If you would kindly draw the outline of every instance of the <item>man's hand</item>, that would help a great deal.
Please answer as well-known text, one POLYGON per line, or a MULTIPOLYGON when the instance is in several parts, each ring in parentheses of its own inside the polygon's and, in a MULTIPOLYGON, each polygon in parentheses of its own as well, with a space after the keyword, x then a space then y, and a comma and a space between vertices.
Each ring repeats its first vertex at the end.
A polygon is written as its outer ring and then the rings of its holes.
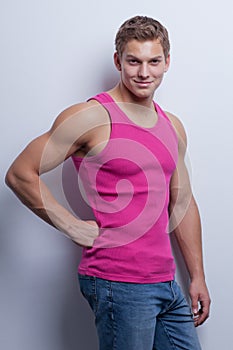
POLYGON ((71 238, 74 242, 83 247, 87 247, 89 248, 93 246, 94 244, 95 239, 99 236, 99 228, 96 222, 91 220, 87 221, 81 221, 79 226, 78 227, 77 231, 77 235, 75 235, 73 234, 71 238))
POLYGON ((196 327, 204 323, 209 316, 210 308, 210 298, 208 290, 206 284, 204 280, 200 280, 200 281, 193 280, 190 285, 190 291, 189 291, 191 299, 192 305, 192 309, 194 316, 194 322, 196 327))

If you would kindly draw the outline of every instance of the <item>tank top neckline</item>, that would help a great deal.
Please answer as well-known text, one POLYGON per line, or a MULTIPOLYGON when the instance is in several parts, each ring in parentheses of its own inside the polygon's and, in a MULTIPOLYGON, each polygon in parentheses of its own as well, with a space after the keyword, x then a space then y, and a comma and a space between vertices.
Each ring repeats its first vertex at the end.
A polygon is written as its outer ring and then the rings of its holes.
POLYGON ((158 108, 158 105, 153 101, 154 108, 156 113, 157 113, 157 119, 153 126, 149 127, 145 127, 141 125, 136 123, 128 117, 126 113, 120 108, 118 104, 109 93, 105 92, 102 92, 102 93, 90 99, 95 99, 100 102, 104 105, 108 103, 113 103, 114 108, 127 122, 135 126, 144 130, 152 130, 156 128, 160 122, 161 116, 160 108, 158 108), (102 99, 101 96, 105 98, 105 100, 102 99), (97 96, 101 98, 96 98, 97 96))

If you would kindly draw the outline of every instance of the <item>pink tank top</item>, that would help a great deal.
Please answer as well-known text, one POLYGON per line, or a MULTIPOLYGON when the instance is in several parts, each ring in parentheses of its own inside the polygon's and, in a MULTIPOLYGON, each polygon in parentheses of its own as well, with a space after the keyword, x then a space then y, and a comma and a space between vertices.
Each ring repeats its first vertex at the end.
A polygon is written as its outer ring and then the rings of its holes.
POLYGON ((158 115, 158 119, 154 127, 148 128, 141 127, 130 120, 127 116, 107 93, 102 93, 92 98, 103 105, 108 112, 111 123, 111 132, 109 140, 102 151, 94 155, 82 158, 73 156, 73 160, 82 184, 82 191, 93 211, 100 230, 100 234, 92 248, 84 248, 82 257, 79 267, 79 273, 115 281, 138 283, 152 283, 168 281, 174 279, 175 265, 172 254, 168 229, 168 223, 169 185, 171 177, 175 169, 178 155, 178 141, 176 133, 169 119, 155 102, 154 105, 158 115))

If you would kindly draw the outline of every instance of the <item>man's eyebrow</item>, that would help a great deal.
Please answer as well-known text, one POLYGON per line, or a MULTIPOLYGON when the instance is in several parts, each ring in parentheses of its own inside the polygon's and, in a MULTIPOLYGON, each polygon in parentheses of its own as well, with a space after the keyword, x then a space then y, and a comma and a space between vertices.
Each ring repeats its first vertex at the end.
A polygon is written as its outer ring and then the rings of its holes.
POLYGON ((159 54, 157 55, 156 55, 151 58, 152 60, 155 59, 162 59, 163 57, 164 56, 159 54))
POLYGON ((126 57, 129 58, 134 58, 138 59, 135 55, 131 54, 127 54, 126 57))
MULTIPOLYGON (((150 60, 158 59, 162 59, 163 57, 163 56, 159 54, 160 55, 156 55, 150 58, 150 60)), ((141 59, 136 56, 132 54, 127 54, 126 57, 129 58, 133 58, 139 60, 141 59)))

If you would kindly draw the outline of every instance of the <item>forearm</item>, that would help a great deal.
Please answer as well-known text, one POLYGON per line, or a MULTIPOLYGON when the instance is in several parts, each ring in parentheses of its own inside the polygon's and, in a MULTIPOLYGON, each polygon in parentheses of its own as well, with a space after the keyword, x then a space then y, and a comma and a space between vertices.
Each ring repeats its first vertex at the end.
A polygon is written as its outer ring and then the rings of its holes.
POLYGON ((52 226, 56 228, 81 246, 92 246, 93 240, 97 235, 93 227, 86 222, 79 219, 61 205, 56 200, 42 180, 36 174, 32 174, 22 177, 16 175, 13 171, 9 171, 6 177, 6 183, 21 201, 25 205, 34 213, 39 217, 52 226))
POLYGON ((173 207, 173 220, 175 220, 175 224, 173 221, 174 233, 183 256, 189 272, 191 280, 196 279, 204 279, 203 259, 202 248, 202 238, 201 225, 198 207, 192 195, 190 200, 185 209, 183 208, 179 210, 179 204, 175 210, 173 207), (181 216, 181 210, 184 211, 181 216))
MULTIPOLYGON (((188 269, 191 281, 189 290, 194 318, 195 327, 201 325, 209 317, 210 303, 210 296, 206 285, 203 264, 201 226, 199 212, 193 196, 191 196, 191 199, 186 209, 182 219, 175 224, 177 224, 174 231, 178 244, 182 253, 188 269)), ((178 216, 180 219, 180 212, 178 216)))

